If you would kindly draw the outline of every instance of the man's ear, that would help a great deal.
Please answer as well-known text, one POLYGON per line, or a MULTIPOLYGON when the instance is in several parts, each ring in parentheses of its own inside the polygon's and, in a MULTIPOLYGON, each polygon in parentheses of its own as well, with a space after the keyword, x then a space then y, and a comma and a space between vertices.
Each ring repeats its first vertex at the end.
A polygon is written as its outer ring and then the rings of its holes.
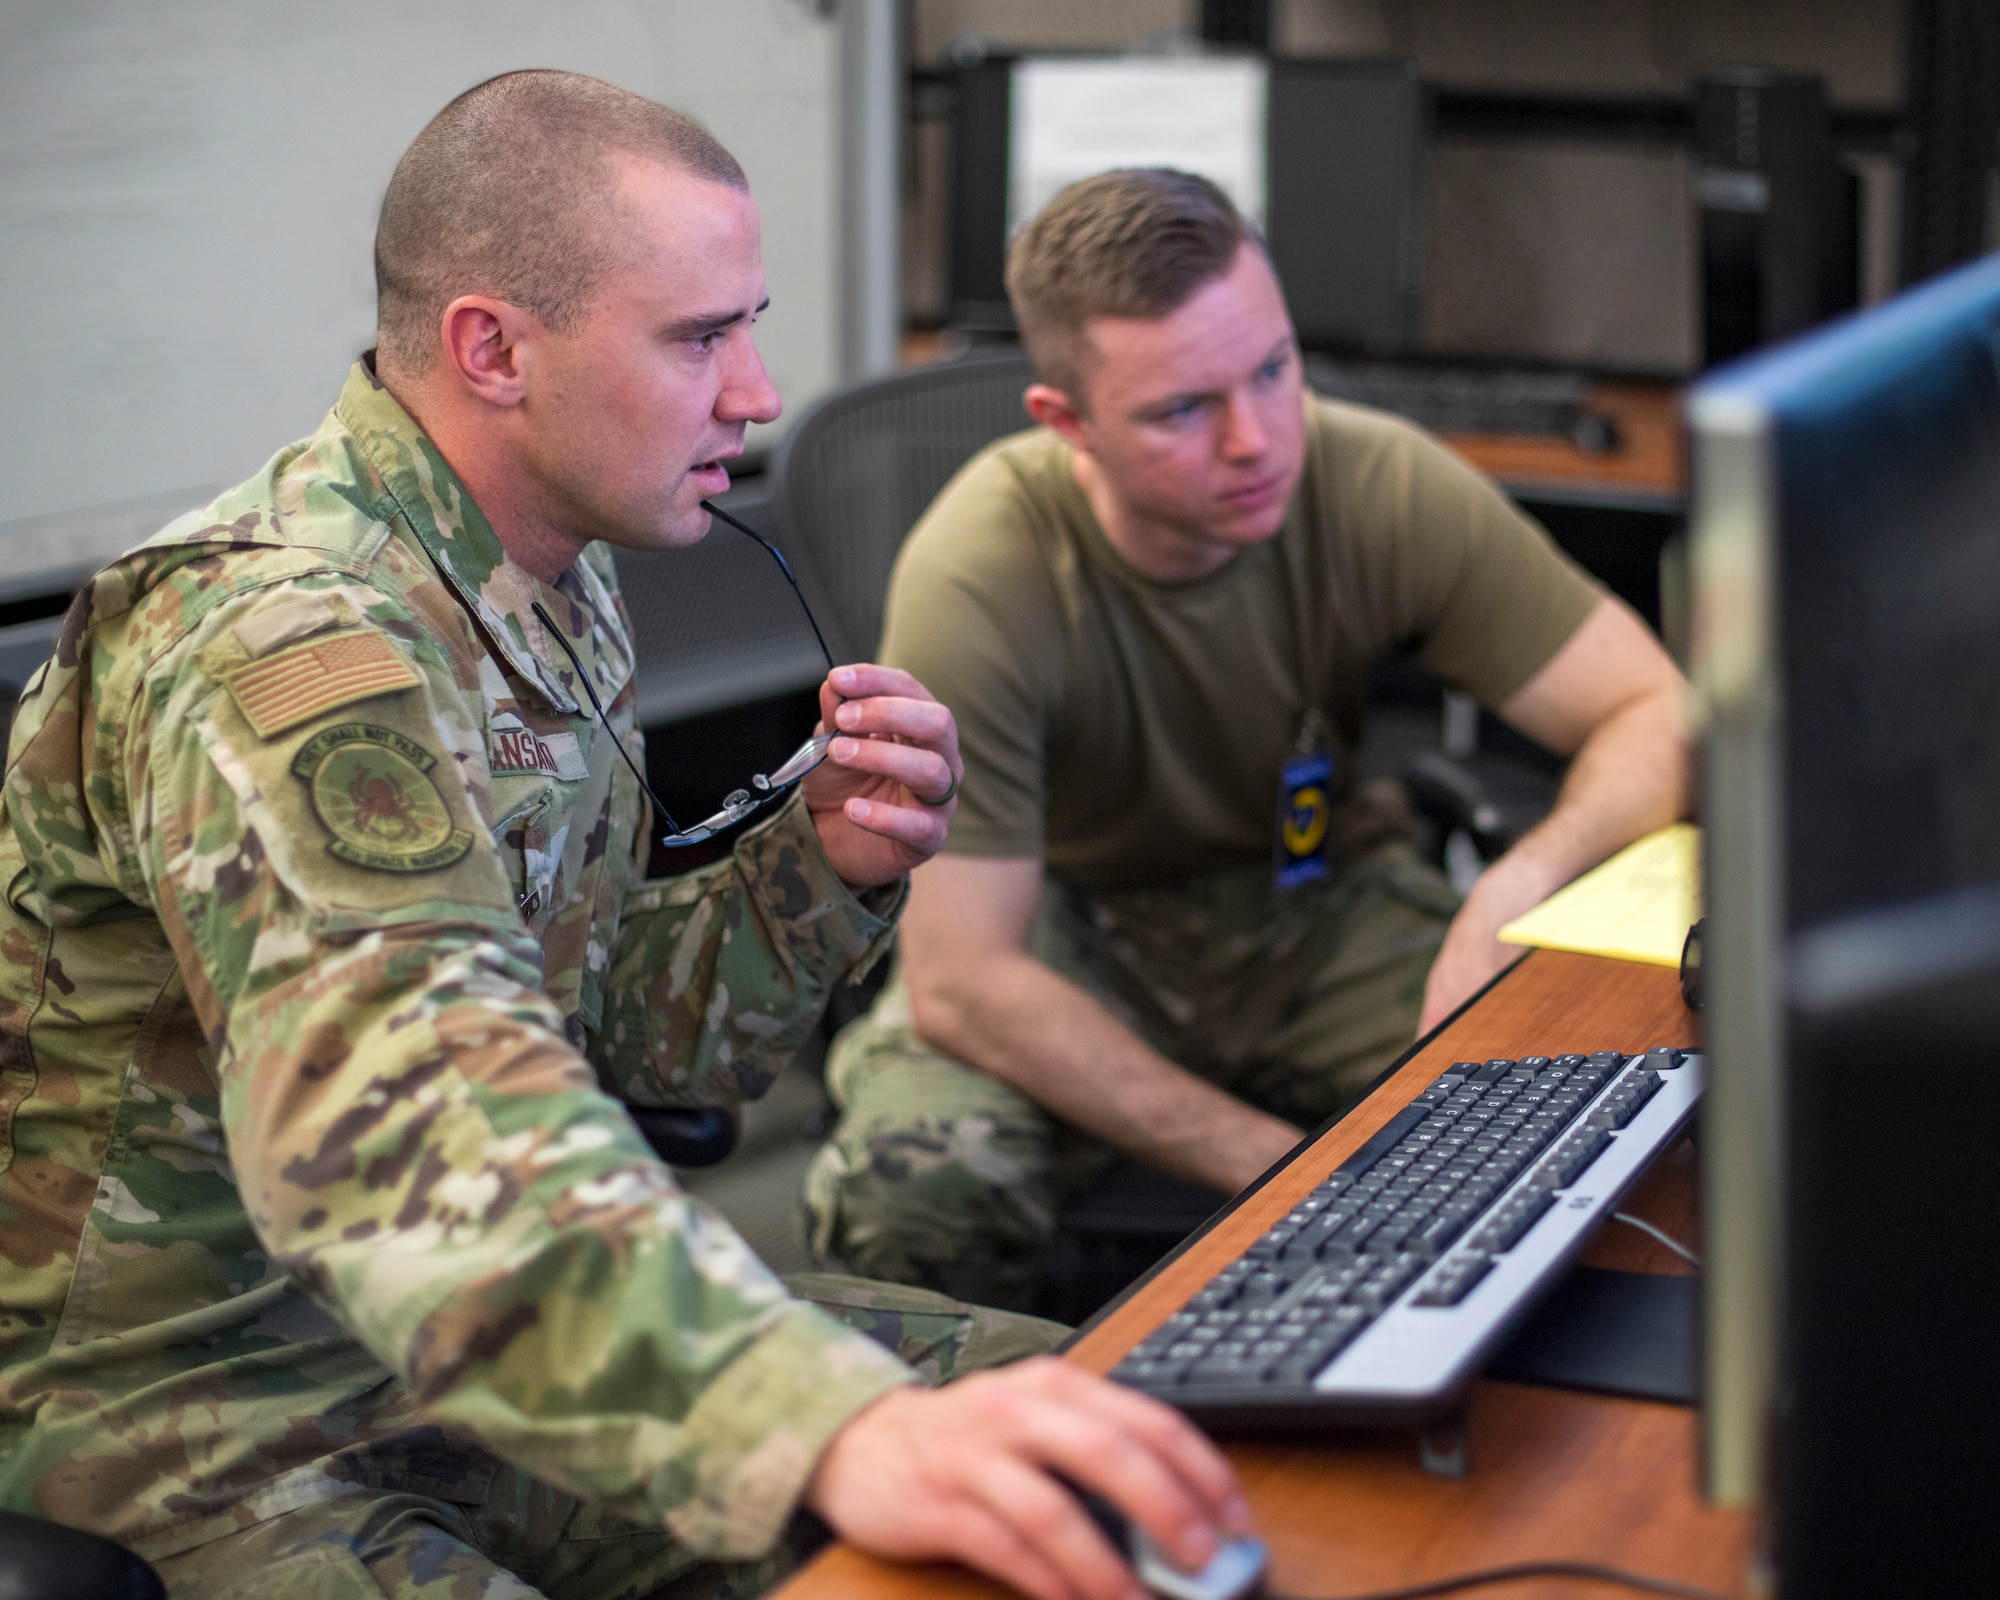
POLYGON ((446 369, 455 373, 467 392, 489 404, 508 408, 520 404, 525 381, 523 337, 541 328, 535 314, 501 299, 469 294, 452 301, 441 315, 440 335, 446 369))
POLYGON ((1023 396, 1024 404, 1031 417, 1040 425, 1049 429, 1074 447, 1085 448, 1083 417, 1080 410, 1065 392, 1045 384, 1037 383, 1029 386, 1023 396))

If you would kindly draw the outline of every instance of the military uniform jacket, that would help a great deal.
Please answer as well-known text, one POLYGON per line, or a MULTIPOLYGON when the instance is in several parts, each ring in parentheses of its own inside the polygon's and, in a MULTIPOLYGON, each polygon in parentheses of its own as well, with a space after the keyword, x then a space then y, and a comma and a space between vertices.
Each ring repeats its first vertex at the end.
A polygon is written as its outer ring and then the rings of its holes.
POLYGON ((437 450, 362 364, 317 434, 97 575, 71 608, 53 659, 29 685, 12 730, 0 816, 0 1503, 107 1533, 157 1557, 312 1501, 383 1486, 476 1499, 478 1475, 434 1470, 445 1430, 625 1515, 670 1528, 700 1554, 755 1555, 775 1536, 831 1432, 908 1372, 868 1339, 789 1297, 723 1221, 680 1192, 613 1096, 653 1105, 730 1103, 761 1092, 815 1023, 829 988, 880 953, 901 888, 856 900, 837 879, 798 800, 740 840, 732 858, 674 880, 643 882, 645 801, 533 606, 564 632, 627 748, 639 754, 629 628, 601 545, 548 585, 517 568, 437 450))

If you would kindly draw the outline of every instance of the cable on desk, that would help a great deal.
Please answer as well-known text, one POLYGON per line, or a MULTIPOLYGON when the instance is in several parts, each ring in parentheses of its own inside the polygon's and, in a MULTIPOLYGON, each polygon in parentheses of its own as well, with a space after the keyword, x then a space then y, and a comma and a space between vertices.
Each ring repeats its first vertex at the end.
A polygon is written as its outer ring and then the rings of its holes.
MULTIPOLYGON (((1472 1571, 1399 1588, 1340 1596, 1337 1600, 1423 1600, 1427 1597, 1533 1578, 1571 1578, 1684 1600, 1727 1600, 1721 1594, 1703 1588, 1594 1563, 1557 1560, 1526 1562, 1472 1571)), ((1266 1600, 1290 1600, 1276 1591, 1265 1590, 1266 1600)))
POLYGON ((1653 1224, 1631 1214, 1623 1212, 1612 1212, 1612 1219, 1644 1232, 1699 1269, 1702 1264, 1699 1255, 1653 1224))

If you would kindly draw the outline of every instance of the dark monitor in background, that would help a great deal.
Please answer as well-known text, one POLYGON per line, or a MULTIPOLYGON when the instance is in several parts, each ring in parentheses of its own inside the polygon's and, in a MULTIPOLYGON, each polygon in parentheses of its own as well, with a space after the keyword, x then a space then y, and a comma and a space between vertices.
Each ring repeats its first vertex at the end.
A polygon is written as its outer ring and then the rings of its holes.
POLYGON ((1267 240, 1301 343, 1309 349, 1356 350, 1383 356, 1405 353, 1415 345, 1422 278, 1421 227, 1422 167, 1430 110, 1414 61, 1303 61, 1273 62, 1269 83, 1267 240))
MULTIPOLYGON (((1246 208, 1262 222, 1302 342, 1309 348, 1393 355, 1414 346, 1421 275, 1421 168, 1429 121, 1428 100, 1412 62, 1401 60, 1234 60, 1261 81, 1256 105, 1246 107, 1242 138, 1255 143, 1262 161, 1246 208)), ((1020 116, 1023 76, 1064 59, 991 57, 960 70, 955 128, 950 265, 951 322, 968 332, 1011 332, 1004 285, 1005 249, 1019 211, 1020 116)), ((1187 63, 1168 58, 1123 58, 1115 64, 1124 73, 1161 75, 1165 105, 1172 106, 1171 76, 1187 63)))
POLYGON ((1859 178, 1841 161, 1821 78, 1808 74, 1744 66, 1705 73, 1693 85, 1694 152, 1701 223, 1703 364, 1716 364, 1800 333, 1859 305, 1859 178))
POLYGON ((1689 398, 1694 451, 1695 678, 1705 724, 1707 1098, 1703 1125, 1706 1473, 1712 1495, 1766 1509, 1781 1596, 1976 1593, 1990 1582, 1990 1444, 2000 1412, 2000 794, 2000 258, 1990 258, 1867 314, 1710 376, 1689 398))

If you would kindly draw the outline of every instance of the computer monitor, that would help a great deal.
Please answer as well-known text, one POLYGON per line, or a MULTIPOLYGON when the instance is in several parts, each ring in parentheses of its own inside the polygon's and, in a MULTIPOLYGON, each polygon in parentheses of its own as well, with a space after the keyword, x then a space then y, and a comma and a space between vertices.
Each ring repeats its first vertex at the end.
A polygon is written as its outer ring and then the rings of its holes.
POLYGON ((1173 165, 1211 177, 1264 229, 1298 334, 1307 348, 1395 355, 1414 345, 1421 278, 1421 174, 1430 105, 1412 62, 1399 59, 1265 60, 1259 56, 990 58, 960 69, 955 119, 950 269, 952 322, 972 331, 1012 331, 1003 281, 1007 240, 1058 187, 1117 165, 1173 165))
POLYGON ((1703 381, 1688 400, 1694 452, 1694 673, 1705 738, 1707 1096, 1703 1112, 1705 1469, 1711 1495, 1765 1508, 1781 1595, 1941 1593, 1987 1580, 1988 1440, 2000 1415, 2000 1015, 2000 256, 1703 381))

